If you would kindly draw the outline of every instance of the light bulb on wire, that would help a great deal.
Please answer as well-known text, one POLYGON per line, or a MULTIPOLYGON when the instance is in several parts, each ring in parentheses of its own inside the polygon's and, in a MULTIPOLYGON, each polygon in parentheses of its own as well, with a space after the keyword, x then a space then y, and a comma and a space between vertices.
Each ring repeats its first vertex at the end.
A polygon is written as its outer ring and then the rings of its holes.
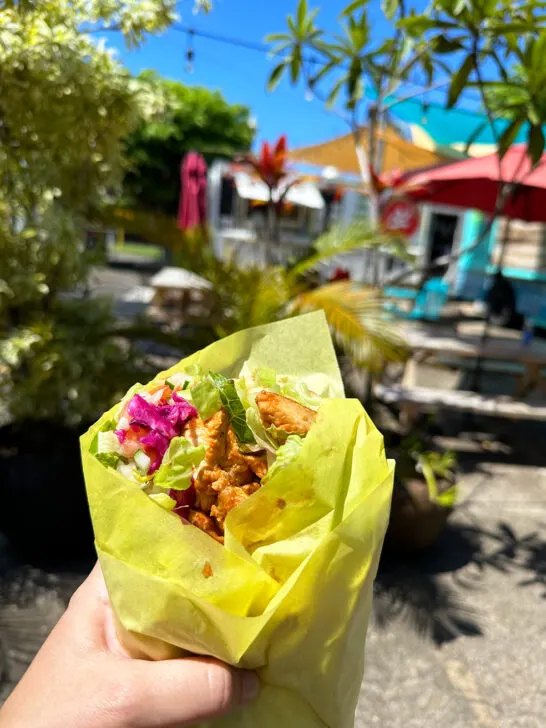
POLYGON ((192 74, 194 70, 194 61, 195 57, 194 44, 194 31, 190 30, 188 33, 188 40, 186 52, 186 60, 185 69, 188 74, 192 74))

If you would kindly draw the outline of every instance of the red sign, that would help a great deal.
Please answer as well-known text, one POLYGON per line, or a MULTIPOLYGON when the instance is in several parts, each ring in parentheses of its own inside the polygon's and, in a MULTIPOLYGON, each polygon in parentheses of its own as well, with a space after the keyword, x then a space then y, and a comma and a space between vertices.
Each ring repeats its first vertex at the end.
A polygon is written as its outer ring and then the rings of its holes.
POLYGON ((404 198, 388 200, 381 210, 381 224, 384 230, 388 232, 401 234, 410 237, 416 233, 419 227, 420 217, 418 209, 412 201, 404 198))

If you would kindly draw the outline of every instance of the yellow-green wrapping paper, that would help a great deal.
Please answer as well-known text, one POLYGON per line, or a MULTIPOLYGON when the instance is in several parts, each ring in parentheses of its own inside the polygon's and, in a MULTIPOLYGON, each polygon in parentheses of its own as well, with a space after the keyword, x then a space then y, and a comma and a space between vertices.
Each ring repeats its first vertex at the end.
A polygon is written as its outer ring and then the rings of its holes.
POLYGON ((236 378, 244 362, 275 369, 276 373, 306 377, 320 372, 329 376, 336 399, 324 400, 297 461, 282 469, 257 492, 227 515, 224 546, 156 504, 134 483, 101 464, 89 451, 97 430, 117 412, 114 407, 81 438, 82 458, 98 554, 124 644, 137 656, 160 659, 191 653, 213 656, 235 666, 257 670, 263 687, 257 701, 233 714, 202 725, 217 728, 350 728, 354 723, 354 714, 363 675, 365 639, 372 601, 372 587, 389 514, 394 465, 386 459, 382 437, 358 401, 346 399, 326 321, 321 313, 315 313, 240 332, 217 342, 157 376, 162 380, 192 364, 236 378))

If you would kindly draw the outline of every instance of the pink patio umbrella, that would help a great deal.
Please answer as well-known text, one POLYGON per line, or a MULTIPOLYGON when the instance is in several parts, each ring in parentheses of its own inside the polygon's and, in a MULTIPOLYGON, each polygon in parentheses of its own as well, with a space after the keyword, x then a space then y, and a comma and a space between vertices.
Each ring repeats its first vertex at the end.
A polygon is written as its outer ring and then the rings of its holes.
POLYGON ((189 230, 205 224, 207 211, 206 199, 207 179, 207 165, 201 154, 194 152, 190 152, 184 156, 181 166, 181 179, 180 198, 178 214, 178 227, 183 230, 189 230))

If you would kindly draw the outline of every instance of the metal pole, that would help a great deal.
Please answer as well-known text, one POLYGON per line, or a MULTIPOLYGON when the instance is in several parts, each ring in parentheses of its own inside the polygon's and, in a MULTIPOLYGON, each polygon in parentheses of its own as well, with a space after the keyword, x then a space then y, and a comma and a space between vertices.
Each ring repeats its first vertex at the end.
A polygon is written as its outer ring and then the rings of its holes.
MULTIPOLYGON (((479 392, 481 382, 483 357, 481 353, 489 338, 490 325, 491 321, 491 309, 488 307, 487 313, 480 343, 480 353, 476 360, 476 366, 472 376, 471 385, 471 391, 479 392)), ((501 248, 497 266, 498 270, 502 272, 502 265, 504 258, 507 243, 510 237, 511 219, 507 219, 503 236, 501 243, 501 248)), ((491 262, 492 254, 489 255, 488 267, 491 262)))

